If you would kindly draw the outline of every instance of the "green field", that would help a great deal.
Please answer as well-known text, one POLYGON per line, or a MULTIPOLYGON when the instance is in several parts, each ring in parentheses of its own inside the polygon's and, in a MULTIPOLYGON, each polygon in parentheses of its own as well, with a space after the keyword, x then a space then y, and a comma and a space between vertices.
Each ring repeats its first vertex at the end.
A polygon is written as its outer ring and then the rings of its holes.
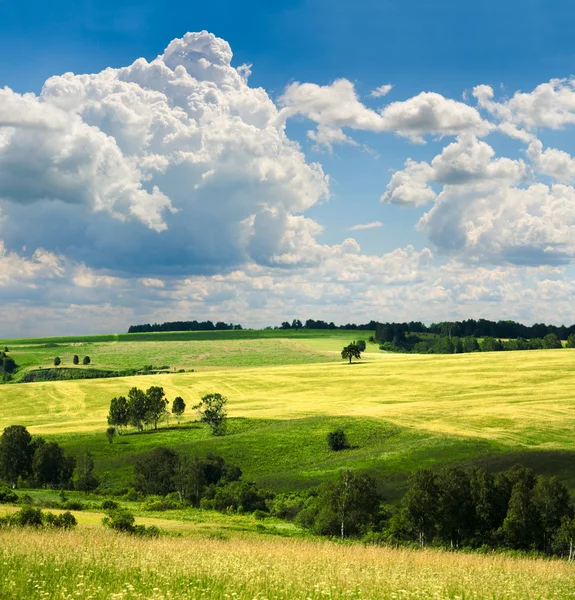
MULTIPOLYGON (((418 467, 454 463, 500 469, 519 461, 531 466, 538 472, 556 474, 574 491, 573 459, 575 455, 575 400, 571 393, 575 380, 575 350, 557 350, 457 355, 402 355, 368 351, 360 363, 349 365, 338 358, 337 351, 348 338, 339 335, 289 339, 234 340, 238 349, 228 366, 181 373, 95 380, 6 385, 1 388, 0 428, 15 423, 26 425, 33 434, 52 436, 75 455, 89 448, 111 488, 129 483, 132 463, 136 455, 160 444, 193 453, 216 452, 240 466, 248 479, 278 490, 306 487, 334 476, 341 467, 361 468, 377 476, 386 495, 393 500, 403 489, 407 475, 418 467), (229 435, 215 439, 187 413, 181 426, 164 423, 160 432, 128 433, 109 445, 103 433, 110 399, 134 386, 144 388, 161 384, 171 399, 180 394, 190 406, 206 393, 218 390, 229 398, 229 435), (327 432, 344 426, 353 447, 343 453, 329 453, 324 442, 327 432), (276 347, 287 346, 307 364, 264 366, 281 357, 276 347), (263 366, 232 368, 237 355, 254 359, 259 354, 263 366)), ((125 358, 143 348, 141 356, 154 357, 153 345, 172 346, 161 353, 178 355, 180 344, 193 346, 189 354, 202 351, 193 345, 212 348, 212 355, 222 360, 229 355, 230 340, 118 343, 125 358)), ((102 357, 106 349, 113 356, 113 344, 103 343, 102 357)))
MULTIPOLYGON (((80 361, 78 368, 86 368, 81 363, 84 356, 90 356, 91 362, 87 368, 120 371, 131 369, 142 370, 144 366, 167 367, 172 371, 185 370, 201 370, 219 367, 231 368, 276 365, 309 364, 338 360, 338 354, 343 345, 356 338, 368 340, 373 333, 368 331, 315 331, 242 330, 236 331, 127 334, 100 336, 6 340, 0 341, 0 348, 7 346, 19 369, 14 379, 17 383, 29 370, 53 368, 56 355, 62 360, 61 368, 74 368, 73 357, 78 354, 80 361)), ((370 344, 372 351, 379 352, 376 345, 370 344)))

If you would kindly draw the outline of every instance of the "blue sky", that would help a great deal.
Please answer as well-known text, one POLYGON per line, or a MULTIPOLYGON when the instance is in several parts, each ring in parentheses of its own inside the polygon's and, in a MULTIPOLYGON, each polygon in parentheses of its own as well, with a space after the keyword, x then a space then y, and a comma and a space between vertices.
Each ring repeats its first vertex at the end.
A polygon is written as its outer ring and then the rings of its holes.
POLYGON ((575 165, 572 129, 575 122, 574 41, 575 12, 568 2, 538 0, 466 2, 309 0, 277 3, 222 1, 213 4, 142 2, 0 2, 0 85, 10 89, 0 96, 0 234, 10 274, 0 281, 0 300, 18 305, 21 318, 4 326, 15 336, 32 331, 104 331, 140 321, 211 317, 261 326, 291 316, 346 321, 484 317, 571 322, 572 258, 575 247, 575 165), (175 148, 172 132, 160 141, 157 127, 183 127, 182 109, 187 115, 185 141, 175 148), (177 65, 186 70, 186 99, 176 95, 177 65), (152 63, 158 54, 171 75, 159 79, 152 63), (170 58, 164 51, 172 39, 187 39, 170 58), (186 33, 206 30, 216 37, 183 38, 186 33), (223 66, 206 70, 195 63, 201 58, 223 66), (370 92, 386 83, 394 87, 376 98, 370 92), (236 68, 251 64, 248 80, 236 68), (109 66, 114 70, 115 90, 105 72, 109 66), (146 68, 129 66, 143 56, 146 68), (230 66, 226 57, 227 43, 234 53, 230 66))

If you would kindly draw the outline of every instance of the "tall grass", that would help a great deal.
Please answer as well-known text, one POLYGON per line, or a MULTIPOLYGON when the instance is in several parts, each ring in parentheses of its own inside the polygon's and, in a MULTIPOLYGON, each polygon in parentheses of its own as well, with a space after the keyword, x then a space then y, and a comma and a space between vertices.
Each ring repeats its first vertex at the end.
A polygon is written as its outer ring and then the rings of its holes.
POLYGON ((466 598, 572 598, 575 594, 575 567, 565 562, 427 551, 398 550, 302 540, 267 539, 248 537, 224 541, 207 538, 161 538, 157 540, 143 540, 97 530, 87 536, 80 531, 63 533, 0 531, 0 597, 6 600, 27 598, 72 599, 191 598, 253 600, 341 599, 466 598))

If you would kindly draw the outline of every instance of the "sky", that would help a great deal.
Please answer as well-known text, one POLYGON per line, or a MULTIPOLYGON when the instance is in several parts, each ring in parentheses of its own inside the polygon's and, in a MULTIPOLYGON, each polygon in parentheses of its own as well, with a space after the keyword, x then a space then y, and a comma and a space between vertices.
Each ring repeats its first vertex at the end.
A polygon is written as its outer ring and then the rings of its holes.
POLYGON ((338 323, 482 318, 570 324, 574 322, 575 254, 575 41, 575 12, 566 0, 504 0, 469 3, 452 0, 295 0, 271 3, 221 0, 217 3, 96 1, 0 2, 0 338, 125 331, 130 324, 211 318, 258 328, 294 319, 321 319, 338 323))

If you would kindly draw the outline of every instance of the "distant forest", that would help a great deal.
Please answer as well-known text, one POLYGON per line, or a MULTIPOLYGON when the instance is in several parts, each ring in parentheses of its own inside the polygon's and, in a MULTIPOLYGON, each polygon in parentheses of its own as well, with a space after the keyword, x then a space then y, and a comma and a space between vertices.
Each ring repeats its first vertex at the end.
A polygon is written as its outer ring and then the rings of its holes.
POLYGON ((133 325, 128 328, 128 333, 168 332, 184 331, 204 331, 227 330, 241 330, 242 326, 238 324, 219 322, 215 324, 211 321, 207 321, 199 322, 195 320, 193 321, 183 321, 167 322, 160 324, 155 323, 151 324, 133 325))

